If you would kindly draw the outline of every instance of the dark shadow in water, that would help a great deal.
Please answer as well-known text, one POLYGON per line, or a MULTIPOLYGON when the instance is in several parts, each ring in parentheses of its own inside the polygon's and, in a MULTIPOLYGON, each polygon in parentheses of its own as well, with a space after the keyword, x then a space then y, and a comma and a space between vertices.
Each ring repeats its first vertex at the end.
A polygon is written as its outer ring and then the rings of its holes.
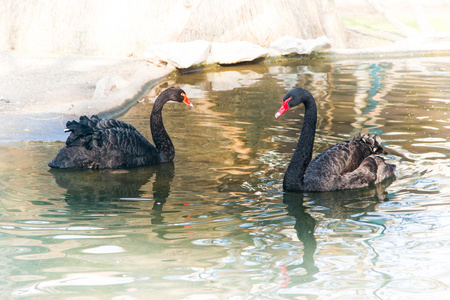
POLYGON ((395 176, 377 185, 364 189, 314 193, 292 193, 286 192, 283 196, 283 203, 287 205, 288 215, 295 217, 294 229, 296 230, 298 239, 303 243, 304 250, 303 255, 303 262, 299 265, 291 265, 286 268, 286 272, 301 267, 307 272, 303 275, 289 275, 289 281, 293 281, 297 284, 314 280, 313 275, 319 272, 318 266, 315 266, 314 256, 317 246, 314 233, 317 222, 307 211, 320 211, 326 218, 339 219, 355 219, 354 215, 375 211, 377 205, 389 199, 385 189, 395 180, 395 176), (309 201, 306 205, 304 201, 309 201))
POLYGON ((131 205, 127 206, 133 202, 126 199, 138 201, 144 192, 141 187, 149 182, 150 178, 155 175, 153 186, 153 206, 152 208, 155 212, 154 217, 157 219, 161 218, 161 211, 163 206, 170 194, 170 186, 174 176, 174 164, 172 162, 153 166, 124 170, 73 170, 51 169, 49 172, 53 175, 58 186, 67 189, 65 200, 71 207, 99 207, 127 209, 136 209, 136 207, 131 205))

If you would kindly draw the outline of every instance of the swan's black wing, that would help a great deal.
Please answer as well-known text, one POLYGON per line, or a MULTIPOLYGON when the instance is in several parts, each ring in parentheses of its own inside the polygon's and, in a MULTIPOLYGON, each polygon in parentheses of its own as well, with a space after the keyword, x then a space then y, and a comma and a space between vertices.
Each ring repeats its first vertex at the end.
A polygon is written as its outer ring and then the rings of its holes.
POLYGON ((314 190, 333 190, 355 188, 366 186, 372 183, 378 182, 386 177, 393 174, 393 168, 388 168, 384 169, 385 166, 392 166, 385 164, 384 159, 373 155, 386 153, 380 144, 381 139, 378 135, 373 136, 371 135, 361 134, 350 140, 335 145, 313 159, 306 170, 305 177, 305 186, 314 186, 314 190), (387 174, 381 174, 378 169, 383 169, 387 174))
POLYGON ((121 121, 109 119, 101 119, 95 115, 90 118, 86 116, 81 116, 79 121, 70 121, 66 123, 67 129, 71 133, 66 142, 66 147, 60 150, 56 158, 49 164, 51 167, 68 168, 125 168, 153 164, 158 162, 159 158, 159 154, 155 147, 149 142, 131 125, 121 121))
POLYGON ((156 148, 152 145, 140 134, 136 128, 131 125, 121 121, 110 119, 101 119, 95 115, 90 118, 81 115, 79 122, 75 121, 71 121, 67 122, 67 131, 70 131, 71 133, 66 142, 67 147, 82 146, 89 150, 93 149, 95 147, 114 150, 119 150, 132 155, 143 155, 153 148, 156 152, 156 148))
POLYGON ((331 147, 324 152, 315 157, 311 162, 307 170, 320 170, 322 173, 337 174, 341 175, 353 171, 359 167, 365 158, 373 154, 385 153, 383 148, 378 144, 381 140, 378 136, 374 136, 361 134, 351 140, 342 142, 331 147))

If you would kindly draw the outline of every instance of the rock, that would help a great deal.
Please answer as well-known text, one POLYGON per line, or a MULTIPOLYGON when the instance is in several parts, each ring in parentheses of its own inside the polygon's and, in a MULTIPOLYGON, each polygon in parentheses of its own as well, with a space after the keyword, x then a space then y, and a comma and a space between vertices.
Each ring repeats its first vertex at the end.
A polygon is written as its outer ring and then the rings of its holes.
POLYGON ((235 41, 227 43, 212 43, 210 54, 208 59, 208 63, 231 64, 252 61, 268 54, 268 49, 262 47, 258 45, 243 41, 235 41))
POLYGON ((192 42, 178 43, 174 42, 161 44, 156 44, 149 47, 145 55, 146 60, 157 65, 168 64, 168 63, 179 69, 185 69, 205 62, 208 56, 210 50, 211 44, 210 42, 202 40, 197 40, 192 42))
POLYGON ((272 43, 269 48, 270 54, 272 56, 286 55, 293 54, 309 54, 314 51, 322 50, 331 47, 331 44, 329 40, 326 36, 322 36, 315 39, 306 40, 292 37, 290 36, 286 36, 279 38, 272 43))
POLYGON ((269 54, 273 56, 286 55, 294 53, 301 54, 305 54, 330 47, 330 42, 326 36, 311 40, 305 40, 286 36, 276 40, 271 46, 270 50, 249 42, 243 41, 234 41, 226 43, 215 42, 211 43, 203 40, 181 43, 174 42, 162 44, 156 44, 149 47, 145 55, 146 60, 158 66, 169 64, 179 69, 185 69, 205 62, 209 64, 219 63, 220 64, 233 64, 253 61, 269 54))

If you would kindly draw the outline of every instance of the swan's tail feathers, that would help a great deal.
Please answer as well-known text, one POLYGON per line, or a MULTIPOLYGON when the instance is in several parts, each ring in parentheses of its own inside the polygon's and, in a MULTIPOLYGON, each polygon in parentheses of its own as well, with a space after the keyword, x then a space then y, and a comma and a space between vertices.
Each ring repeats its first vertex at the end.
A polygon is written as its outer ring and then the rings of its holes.
POLYGON ((377 164, 377 170, 376 175, 377 173, 377 180, 374 182, 377 183, 381 182, 390 177, 394 175, 394 172, 396 168, 396 165, 387 163, 385 161, 382 157, 377 156, 373 156, 377 164))
MULTIPOLYGON (((370 155, 370 163, 375 163, 376 167, 376 179, 374 183, 378 183, 383 181, 388 178, 394 175, 394 170, 395 172, 396 165, 387 163, 382 157, 370 155)), ((380 136, 376 135, 366 134, 361 133, 353 139, 364 143, 370 147, 372 154, 387 154, 387 153, 380 144, 382 140, 381 140, 380 136)))
POLYGON ((361 164, 358 168, 351 172, 346 173, 342 175, 342 185, 337 189, 353 189, 366 187, 371 184, 375 183, 377 179, 377 164, 373 156, 369 156, 364 159, 361 164))
POLYGON ((373 154, 387 154, 387 153, 383 148, 381 145, 381 141, 382 141, 380 136, 376 134, 375 135, 367 134, 360 133, 358 136, 354 137, 353 141, 354 140, 360 141, 364 143, 369 145, 371 149, 373 154))
POLYGON ((69 137, 67 138, 66 143, 67 146, 77 146, 81 145, 85 146, 92 142, 92 135, 93 135, 98 122, 101 120, 97 115, 93 115, 90 119, 86 116, 81 116, 78 121, 69 121, 66 123, 66 127, 65 131, 71 133, 69 137))
POLYGON ((67 122, 65 131, 69 131, 74 133, 78 135, 84 135, 88 133, 92 133, 93 129, 94 128, 95 128, 97 124, 100 120, 98 116, 94 115, 90 118, 84 115, 85 116, 80 116, 79 121, 79 122, 75 121, 75 120, 67 122))

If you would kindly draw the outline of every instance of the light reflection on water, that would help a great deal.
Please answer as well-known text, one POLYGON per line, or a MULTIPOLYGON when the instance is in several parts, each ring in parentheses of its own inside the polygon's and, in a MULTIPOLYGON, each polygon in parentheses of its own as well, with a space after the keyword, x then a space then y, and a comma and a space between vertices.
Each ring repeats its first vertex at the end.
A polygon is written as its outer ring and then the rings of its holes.
MULTIPOLYGON (((332 62, 319 60, 232 67, 186 74, 167 84, 183 87, 195 106, 194 110, 175 104, 168 104, 163 113, 167 129, 176 147, 175 163, 124 171, 48 171, 47 164, 63 143, 25 142, 0 146, 0 210, 1 293, 3 297, 53 298, 63 295, 67 298, 85 297, 147 299, 152 296, 170 299, 218 299, 351 298, 366 299, 444 298, 449 292, 450 277, 448 271, 450 182, 449 139, 450 59, 441 57, 374 61, 349 60, 332 62), (298 108, 288 111, 282 120, 273 119, 285 92, 296 85, 310 90, 316 98, 319 108, 315 152, 319 153, 335 143, 349 138, 361 131, 381 134, 389 154, 387 158, 397 165, 396 179, 379 186, 357 191, 295 194, 280 192, 283 174, 297 142, 303 109, 298 108)), ((149 138, 148 118, 152 107, 150 99, 167 85, 164 84, 120 118, 136 127, 149 138)))

